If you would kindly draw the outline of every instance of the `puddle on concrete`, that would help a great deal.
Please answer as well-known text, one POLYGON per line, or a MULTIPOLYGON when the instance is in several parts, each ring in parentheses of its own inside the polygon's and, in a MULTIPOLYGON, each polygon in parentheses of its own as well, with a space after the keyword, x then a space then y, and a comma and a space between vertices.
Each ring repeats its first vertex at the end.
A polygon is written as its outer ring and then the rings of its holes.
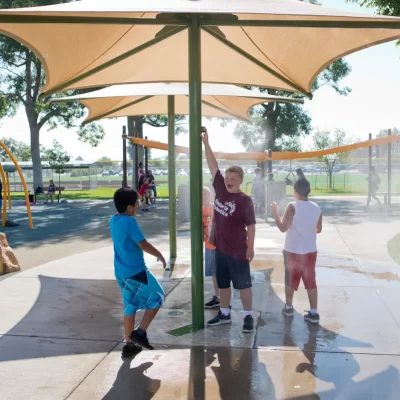
POLYGON ((319 264, 318 268, 335 269, 339 269, 354 273, 365 275, 369 276, 376 279, 390 281, 395 281, 400 282, 400 276, 391 272, 381 272, 383 273, 371 272, 367 273, 361 270, 360 270, 356 267, 334 266, 320 266, 319 264))

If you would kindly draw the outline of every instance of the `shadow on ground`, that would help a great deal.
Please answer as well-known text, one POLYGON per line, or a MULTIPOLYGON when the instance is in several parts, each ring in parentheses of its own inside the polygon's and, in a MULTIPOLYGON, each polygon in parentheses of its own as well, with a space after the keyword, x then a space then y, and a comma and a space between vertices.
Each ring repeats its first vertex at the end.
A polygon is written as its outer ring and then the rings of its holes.
MULTIPOLYGON (((115 209, 112 201, 77 201, 65 204, 32 205, 34 229, 29 229, 26 211, 23 207, 14 207, 7 218, 20 223, 19 227, 4 228, 10 245, 15 248, 20 246, 37 247, 41 242, 54 243, 70 239, 79 239, 90 242, 95 242, 110 238, 109 229, 109 218, 115 214, 115 209)), ((146 223, 142 225, 145 235, 168 234, 168 202, 160 201, 157 207, 148 213, 136 216, 140 225, 146 219, 146 223)))
MULTIPOLYGON (((371 344, 347 337, 321 326, 310 326, 304 322, 302 316, 297 313, 293 319, 287 319, 279 313, 283 303, 266 278, 267 301, 274 306, 270 312, 261 314, 257 335, 258 349, 251 349, 224 347, 191 347, 190 352, 189 390, 187 399, 202 400, 206 398, 207 373, 211 370, 216 379, 221 400, 275 399, 275 385, 265 361, 271 354, 268 348, 282 353, 280 379, 290 386, 289 377, 295 374, 309 374, 314 385, 319 381, 333 383, 334 389, 303 398, 312 399, 335 399, 339 398, 364 399, 365 394, 379 386, 384 398, 389 398, 400 386, 400 373, 394 366, 361 382, 353 380, 360 371, 360 366, 352 354, 345 351, 342 347, 370 348, 371 344), (284 356, 301 352, 304 356, 297 365, 284 356), (340 356, 340 360, 335 360, 334 356, 340 356)), ((64 279, 39 276, 40 288, 38 297, 28 313, 0 339, 0 362, 78 354, 105 352, 104 347, 95 348, 96 341, 109 342, 109 351, 113 351, 122 338, 122 310, 119 290, 115 281, 105 280, 64 279), (58 341, 64 339, 91 345, 60 345, 58 341), (29 341, 36 337, 40 343, 35 346, 29 341), (16 337, 21 338, 20 345, 16 346, 16 337)), ((122 362, 112 387, 103 399, 109 400, 130 399, 150 400, 162 387, 163 382, 146 376, 145 371, 153 366, 151 361, 137 365, 133 359, 122 362)), ((271 269, 256 272, 270 278, 271 269)))

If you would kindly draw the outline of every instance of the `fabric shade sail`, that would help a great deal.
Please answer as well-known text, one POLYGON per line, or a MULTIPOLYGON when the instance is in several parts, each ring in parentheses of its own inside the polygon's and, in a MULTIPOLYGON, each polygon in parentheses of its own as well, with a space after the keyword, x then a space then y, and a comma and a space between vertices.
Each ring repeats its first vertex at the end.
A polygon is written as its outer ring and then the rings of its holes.
MULTIPOLYGON (((68 102, 79 101, 89 109, 89 113, 86 123, 103 118, 159 114, 164 115, 168 114, 168 96, 175 96, 175 115, 189 115, 188 100, 189 88, 187 83, 151 83, 145 84, 118 85, 85 94, 52 99, 51 102, 68 102)), ((232 85, 214 84, 202 84, 202 115, 210 117, 229 118, 249 121, 249 110, 256 105, 261 103, 272 102, 295 103, 300 104, 305 103, 303 99, 270 95, 232 85)))
POLYGON ((198 14, 201 27, 201 53, 202 81, 210 83, 229 83, 260 86, 298 92, 311 97, 312 84, 319 72, 336 59, 353 52, 377 44, 400 38, 400 18, 353 13, 326 8, 296 0, 151 0, 84 0, 63 4, 32 8, 0 10, 0 32, 16 39, 35 51, 45 66, 46 74, 46 85, 44 91, 47 95, 68 89, 146 82, 188 82, 188 27, 191 15, 198 14))

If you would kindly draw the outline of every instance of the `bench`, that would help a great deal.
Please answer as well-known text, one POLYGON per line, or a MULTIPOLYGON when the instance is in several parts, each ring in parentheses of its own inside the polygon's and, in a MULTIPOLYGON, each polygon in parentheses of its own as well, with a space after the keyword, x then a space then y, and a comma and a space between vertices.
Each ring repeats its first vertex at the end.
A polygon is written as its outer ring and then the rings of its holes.
MULTIPOLYGON (((59 204, 62 191, 65 191, 65 186, 62 186, 58 187, 58 185, 55 189, 55 196, 57 197, 57 201, 59 204), (57 192, 58 190, 58 194, 57 192)), ((34 198, 34 202, 37 202, 37 196, 41 195, 46 196, 46 192, 45 192, 36 195, 35 193, 34 198)))
MULTIPOLYGON (((389 194, 388 192, 381 192, 376 194, 379 195, 384 196, 384 204, 386 205, 388 204, 388 200, 389 194)), ((395 196, 400 196, 400 192, 392 192, 391 194, 390 192, 390 197, 395 196)))

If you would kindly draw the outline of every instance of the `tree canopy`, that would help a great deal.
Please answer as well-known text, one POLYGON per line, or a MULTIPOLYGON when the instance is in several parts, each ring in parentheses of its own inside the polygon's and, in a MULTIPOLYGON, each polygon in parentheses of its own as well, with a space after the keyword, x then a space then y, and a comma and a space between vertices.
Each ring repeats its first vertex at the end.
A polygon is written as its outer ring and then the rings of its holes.
POLYGON ((346 0, 349 2, 356 3, 363 7, 372 8, 376 9, 377 13, 382 15, 393 16, 400 16, 400 0, 346 0))
MULTIPOLYGON (((33 166, 34 187, 42 185, 41 155, 40 146, 40 131, 45 126, 49 129, 55 129, 61 126, 68 128, 78 128, 78 136, 80 140, 96 146, 104 136, 104 130, 102 126, 94 124, 79 128, 81 120, 85 114, 85 108, 79 103, 68 104, 58 103, 48 103, 40 100, 39 95, 45 83, 45 76, 41 62, 33 52, 20 43, 6 36, 0 35, 0 118, 14 116, 20 106, 24 107, 30 128, 31 150, 31 155, 33 166)), ((0 0, 0 7, 5 9, 20 7, 43 6, 58 3, 66 3, 71 0, 0 0)), ((66 94, 78 94, 84 91, 74 91, 66 94)))
MULTIPOLYGON (((239 139, 242 145, 249 151, 264 151, 270 149, 278 151, 298 151, 300 148, 301 138, 311 133, 312 129, 311 122, 311 118, 301 105, 291 104, 275 103, 271 102, 255 107, 252 111, 251 117, 253 125, 245 123, 238 123, 234 132, 234 136, 239 139)), ((345 60, 340 59, 328 66, 317 78, 313 83, 312 90, 314 92, 324 86, 329 86, 339 94, 346 96, 351 92, 351 88, 341 85, 341 81, 351 72, 351 67, 345 60)), ((299 97, 299 95, 270 89, 256 88, 252 88, 270 94, 288 97, 299 97)))
MULTIPOLYGON (((11 137, 4 137, 0 139, 4 144, 11 152, 18 161, 29 161, 31 158, 30 146, 23 142, 18 141, 11 137)), ((0 152, 1 162, 9 159, 7 154, 3 148, 0 148, 0 152)))

